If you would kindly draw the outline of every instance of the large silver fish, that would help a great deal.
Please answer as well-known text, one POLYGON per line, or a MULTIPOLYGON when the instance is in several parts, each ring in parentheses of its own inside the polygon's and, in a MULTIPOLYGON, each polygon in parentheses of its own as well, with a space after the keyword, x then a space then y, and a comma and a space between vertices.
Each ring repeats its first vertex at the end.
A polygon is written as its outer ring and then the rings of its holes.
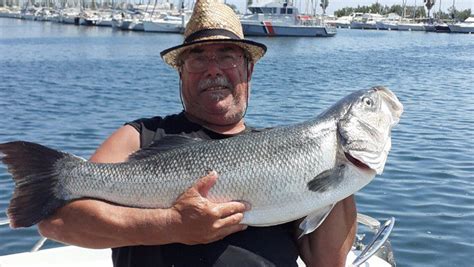
POLYGON ((131 156, 126 163, 102 164, 88 162, 73 155, 57 151, 37 144, 20 141, 0 144, 0 151, 4 154, 2 161, 7 165, 16 185, 8 210, 11 227, 27 227, 37 223, 68 202, 82 197, 101 199, 127 206, 149 208, 166 208, 171 206, 178 196, 210 170, 215 170, 220 175, 217 183, 210 191, 208 197, 213 201, 241 200, 251 203, 251 210, 245 212, 242 223, 254 226, 264 226, 280 224, 307 216, 300 226, 308 234, 319 225, 336 202, 354 193, 370 182, 376 174, 382 173, 391 145, 391 128, 398 123, 403 107, 397 98, 388 88, 375 87, 370 89, 357 91, 344 98, 313 120, 297 124, 220 140, 203 141, 180 136, 168 136, 150 148, 141 150, 131 156))

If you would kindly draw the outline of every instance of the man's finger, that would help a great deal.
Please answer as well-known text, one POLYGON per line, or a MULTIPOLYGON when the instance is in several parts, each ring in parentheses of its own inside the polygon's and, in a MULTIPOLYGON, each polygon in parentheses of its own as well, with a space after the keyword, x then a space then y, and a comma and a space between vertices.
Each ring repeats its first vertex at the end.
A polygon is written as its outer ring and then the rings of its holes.
POLYGON ((235 225, 239 225, 242 220, 244 217, 243 213, 236 213, 234 214, 218 220, 213 224, 218 228, 224 228, 229 227, 235 225))
POLYGON ((217 174, 215 171, 211 171, 208 175, 202 177, 196 182, 194 186, 199 193, 204 197, 207 197, 209 191, 216 182, 217 178, 217 174))
POLYGON ((232 202, 221 203, 216 207, 221 218, 224 218, 232 215, 238 213, 242 213, 248 210, 246 203, 234 201, 232 202))

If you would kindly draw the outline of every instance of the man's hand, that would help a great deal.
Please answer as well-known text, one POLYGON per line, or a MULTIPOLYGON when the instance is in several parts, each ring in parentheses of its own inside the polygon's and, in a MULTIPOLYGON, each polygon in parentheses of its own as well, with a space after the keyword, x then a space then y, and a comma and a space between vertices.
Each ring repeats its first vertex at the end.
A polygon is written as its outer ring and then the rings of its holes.
POLYGON ((171 216, 173 232, 175 233, 176 242, 190 245, 210 243, 221 239, 230 234, 246 229, 248 226, 239 224, 243 218, 243 212, 247 210, 246 204, 239 202, 213 203, 207 199, 207 195, 212 186, 216 183, 217 175, 214 171, 200 179, 190 188, 181 195, 176 201, 171 209, 171 216))

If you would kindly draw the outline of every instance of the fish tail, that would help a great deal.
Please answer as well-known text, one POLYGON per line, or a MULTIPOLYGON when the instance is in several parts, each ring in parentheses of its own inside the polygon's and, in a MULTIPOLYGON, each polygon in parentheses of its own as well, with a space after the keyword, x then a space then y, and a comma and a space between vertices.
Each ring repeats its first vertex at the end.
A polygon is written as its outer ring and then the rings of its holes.
POLYGON ((7 165, 8 171, 12 174, 15 185, 14 192, 7 211, 7 214, 10 220, 10 226, 13 228, 28 227, 33 225, 52 214, 59 208, 67 203, 66 197, 60 185, 61 173, 67 173, 76 166, 75 162, 78 163, 83 160, 70 154, 64 153, 35 143, 20 141, 6 143, 0 144, 0 153, 4 155, 1 159, 3 163, 7 165))

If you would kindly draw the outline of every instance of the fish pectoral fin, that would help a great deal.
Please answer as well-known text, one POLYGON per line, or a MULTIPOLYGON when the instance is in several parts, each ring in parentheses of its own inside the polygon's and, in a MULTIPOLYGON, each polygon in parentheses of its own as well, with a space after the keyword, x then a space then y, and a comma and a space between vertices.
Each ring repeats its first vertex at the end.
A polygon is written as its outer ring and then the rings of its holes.
POLYGON ((310 214, 300 223, 299 227, 302 231, 303 232, 299 235, 298 239, 302 237, 302 236, 310 233, 317 229, 324 221, 328 215, 335 205, 337 203, 333 203, 333 204, 323 207, 310 214))
POLYGON ((157 154, 177 148, 182 146, 204 141, 204 139, 197 138, 179 135, 167 135, 152 143, 149 147, 143 148, 134 153, 129 156, 128 161, 140 160, 157 154))
POLYGON ((344 176, 344 172, 345 166, 344 164, 340 164, 328 170, 323 171, 307 183, 307 186, 310 191, 317 192, 323 192, 327 191, 330 187, 339 184, 342 180, 344 176))

